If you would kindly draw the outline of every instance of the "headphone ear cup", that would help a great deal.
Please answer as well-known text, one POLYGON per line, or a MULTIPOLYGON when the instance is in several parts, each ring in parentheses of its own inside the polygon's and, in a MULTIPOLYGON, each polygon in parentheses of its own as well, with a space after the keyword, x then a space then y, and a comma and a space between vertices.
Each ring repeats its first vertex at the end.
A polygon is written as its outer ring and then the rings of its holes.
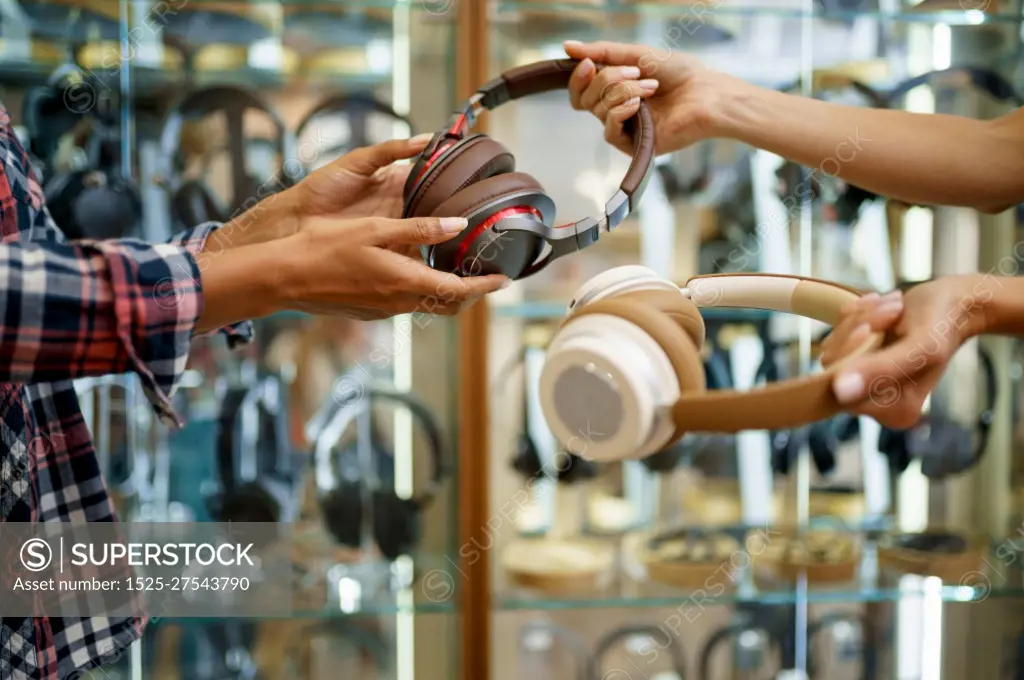
POLYGON ((661 451, 641 460, 641 462, 649 471, 662 474, 671 472, 677 468, 685 455, 686 449, 681 440, 672 444, 661 451))
POLYGON ((324 524, 329 532, 340 545, 352 548, 360 548, 362 528, 362 508, 363 502, 361 485, 351 482, 342 482, 337 488, 333 489, 323 496, 320 501, 324 524))
POLYGON ((833 472, 836 464, 835 458, 839 443, 834 418, 811 424, 808 436, 808 442, 811 455, 819 474, 826 476, 833 472))
POLYGON ((783 475, 788 475, 793 461, 798 453, 798 449, 795 445, 795 436, 793 431, 789 430, 779 430, 770 433, 770 442, 772 454, 772 468, 775 473, 783 475))
POLYGON ((562 483, 567 484, 571 484, 590 480, 596 477, 599 471, 597 464, 592 461, 589 461, 575 454, 568 453, 564 453, 564 459, 558 471, 558 480, 562 483))
MULTIPOLYGON (((485 135, 478 133, 458 142, 446 150, 429 166, 413 189, 407 201, 406 217, 420 217, 434 215, 439 207, 450 198, 464 189, 480 181, 500 175, 511 173, 515 170, 515 160, 513 154, 501 144, 485 135)), ((441 216, 460 216, 455 213, 441 216)))
POLYGON ((280 516, 281 507, 276 498, 265 488, 257 482, 249 482, 224 497, 219 508, 219 521, 225 522, 248 523, 276 523, 280 516))
POLYGON ((414 501, 400 498, 392 490, 380 490, 373 493, 373 511, 374 539, 381 554, 391 561, 409 553, 418 542, 420 537, 419 510, 414 501))
POLYGON ((530 482, 539 480, 543 474, 543 466, 534 442, 528 434, 524 433, 519 437, 516 452, 512 459, 511 464, 512 469, 530 482))
POLYGON ((425 259, 436 269, 466 276, 501 274, 513 279, 519 278, 538 258, 545 243, 539 235, 523 230, 496 231, 496 227, 503 219, 528 219, 548 226, 554 219, 554 204, 537 180, 528 174, 513 172, 479 180, 450 196, 433 211, 432 217, 467 217, 471 223, 462 236, 431 247, 425 259))
POLYGON ((880 452, 884 453, 888 459, 891 472, 897 475, 902 474, 909 466, 911 458, 907 441, 908 434, 907 430, 894 430, 883 426, 880 431, 878 447, 880 452))

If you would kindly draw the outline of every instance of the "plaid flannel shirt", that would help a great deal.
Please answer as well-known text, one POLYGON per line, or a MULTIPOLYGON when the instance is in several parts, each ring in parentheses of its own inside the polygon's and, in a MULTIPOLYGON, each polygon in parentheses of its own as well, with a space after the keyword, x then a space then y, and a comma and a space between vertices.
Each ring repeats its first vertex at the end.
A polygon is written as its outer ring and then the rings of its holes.
MULTIPOLYGON (((194 258, 218 224, 203 224, 174 238, 170 243, 155 245, 136 240, 68 242, 52 220, 25 150, 16 138, 5 109, 0 104, 0 279, 0 436, 0 522, 110 522, 117 521, 71 379, 134 371, 160 418, 180 425, 169 400, 184 369, 203 303, 199 269, 194 258)), ((84 670, 116 660, 141 634, 146 618, 115 618, 98 615, 85 618, 0 618, 0 678, 7 680, 67 680, 84 670)), ((232 344, 251 338, 250 323, 223 329, 232 344)))

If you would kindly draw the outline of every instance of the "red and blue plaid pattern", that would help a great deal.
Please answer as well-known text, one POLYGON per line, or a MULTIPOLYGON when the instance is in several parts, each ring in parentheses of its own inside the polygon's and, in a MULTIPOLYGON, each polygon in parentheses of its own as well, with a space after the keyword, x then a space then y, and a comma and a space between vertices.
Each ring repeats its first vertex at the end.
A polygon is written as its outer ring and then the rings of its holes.
MULTIPOLYGON (((26 153, 15 136, 6 111, 0 106, 0 375, 0 523, 6 522, 116 522, 116 517, 72 382, 74 378, 131 372, 138 374, 148 398, 163 420, 178 423, 169 400, 184 369, 202 306, 200 271, 194 258, 218 224, 204 224, 176 237, 171 243, 154 245, 136 240, 68 242, 53 222, 26 153)), ((0 678, 7 680, 68 680, 83 671, 116 660, 140 635, 146 619, 96 616, 85 618, 0 618, 0 678)), ((232 342, 251 338, 251 325, 243 324, 224 330, 232 342)))

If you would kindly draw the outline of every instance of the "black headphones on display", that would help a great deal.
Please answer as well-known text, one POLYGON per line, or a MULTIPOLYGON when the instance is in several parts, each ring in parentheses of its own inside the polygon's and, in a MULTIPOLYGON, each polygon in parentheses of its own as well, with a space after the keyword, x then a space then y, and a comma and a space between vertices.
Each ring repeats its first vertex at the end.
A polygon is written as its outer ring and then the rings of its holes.
POLYGON ((718 647, 731 640, 735 640, 742 643, 742 636, 749 633, 756 636, 757 645, 748 650, 748 655, 740 657, 740 664, 744 670, 751 670, 759 668, 763 665, 766 652, 772 647, 780 648, 780 644, 768 628, 754 623, 739 623, 725 626, 715 631, 701 649, 698 668, 697 680, 708 680, 712 679, 711 670, 711 664, 714 653, 718 647))
POLYGON ((177 104, 166 117, 160 137, 162 153, 166 163, 166 180, 171 196, 171 209, 174 217, 185 229, 208 221, 225 222, 275 191, 285 188, 301 175, 297 168, 294 138, 278 115, 254 94, 235 86, 219 85, 193 91, 177 104), (223 112, 227 119, 228 143, 232 169, 232 201, 225 205, 202 179, 185 179, 182 175, 184 164, 180 151, 182 128, 187 121, 200 119, 216 112, 223 112), (271 119, 275 128, 274 143, 279 157, 275 187, 269 187, 251 174, 246 159, 246 148, 252 142, 244 137, 244 114, 250 110, 259 111, 271 119))
POLYGON ((577 669, 576 677, 580 680, 589 680, 588 669, 588 650, 582 638, 573 630, 546 622, 535 622, 524 625, 520 629, 518 639, 521 654, 533 652, 528 647, 528 641, 531 636, 538 635, 548 636, 561 642, 568 648, 572 655, 577 669))
POLYGON ((285 387, 277 377, 267 376, 251 386, 229 388, 222 399, 217 438, 217 468, 221 487, 209 503, 211 517, 220 522, 267 522, 290 521, 294 495, 294 479, 291 468, 291 448, 288 441, 287 410, 284 404, 285 387))
POLYGON ((891 470, 896 474, 904 472, 913 459, 920 459, 922 472, 927 478, 939 480, 965 471, 977 464, 987 449, 988 439, 999 396, 994 364, 991 355, 983 346, 978 345, 978 354, 984 380, 984 406, 972 427, 965 426, 944 415, 932 412, 924 416, 918 424, 906 430, 895 430, 883 427, 879 436, 878 449, 888 457, 891 470))
POLYGON ((844 413, 831 418, 814 423, 808 427, 808 443, 811 456, 819 473, 825 477, 834 471, 836 465, 837 451, 841 445, 855 440, 859 435, 859 421, 856 415, 844 413))
MULTIPOLYGON (((521 428, 515 447, 515 452, 510 461, 510 467, 530 483, 534 482, 546 477, 551 478, 550 470, 546 470, 535 442, 531 434, 531 415, 527 396, 529 392, 524 389, 521 423, 521 428)), ((555 468, 557 481, 565 485, 594 479, 598 474, 599 468, 596 463, 568 451, 562 451, 558 454, 555 468)), ((514 369, 525 366, 526 355, 532 348, 524 346, 508 364, 500 371, 497 385, 505 387, 514 369)))
POLYGON ((537 273, 556 259, 595 243, 601 234, 617 228, 636 209, 654 165, 654 124, 649 108, 642 99, 637 115, 625 125, 635 144, 631 164, 618 189, 605 206, 605 215, 555 226, 555 204, 532 175, 515 171, 515 156, 501 144, 484 134, 469 134, 479 114, 516 99, 565 88, 578 61, 565 59, 539 62, 511 70, 483 85, 453 117, 447 128, 435 134, 413 166, 404 188, 404 217, 446 216, 467 218, 470 224, 460 235, 442 244, 423 247, 424 260, 433 268, 461 276, 500 274, 516 280, 537 273))
POLYGON ((368 146, 385 140, 374 138, 368 126, 371 118, 375 116, 404 124, 409 129, 409 136, 414 135, 414 126, 409 118, 398 113, 389 105, 369 95, 356 93, 335 95, 327 97, 306 114, 296 129, 295 138, 301 142, 304 134, 315 123, 330 118, 347 120, 348 140, 335 143, 324 149, 317 148, 313 164, 303 158, 303 163, 309 168, 322 159, 332 160, 354 149, 368 146))
MULTIPOLYGON (((779 181, 778 194, 780 199, 794 198, 800 201, 811 201, 826 200, 835 211, 835 219, 838 223, 848 225, 855 223, 864 204, 878 198, 877 194, 847 183, 835 177, 814 174, 803 166, 792 161, 785 161, 775 173, 779 181)), ((888 108, 888 101, 885 96, 864 83, 851 79, 844 83, 846 89, 857 93, 864 99, 870 108, 888 108)), ((800 91, 800 81, 794 84, 781 89, 785 92, 800 91)))
POLYGON ((813 653, 813 641, 820 632, 832 629, 839 624, 844 624, 857 631, 857 635, 851 639, 843 641, 838 651, 842 660, 859 657, 862 663, 861 677, 865 680, 870 680, 876 676, 875 669, 876 664, 873 646, 865 643, 863 636, 868 629, 866 619, 860 615, 848 613, 832 613, 825 615, 811 623, 807 628, 807 654, 806 665, 809 677, 815 678, 819 671, 813 653))
POLYGON ((134 184, 123 174, 120 156, 120 140, 116 130, 111 130, 98 121, 93 121, 92 135, 86 144, 84 167, 55 174, 44 182, 43 191, 53 220, 69 240, 90 239, 113 239, 138 236, 142 225, 143 212, 140 194, 134 184))
POLYGON ((591 656, 587 677, 593 680, 613 680, 614 674, 603 671, 603 663, 606 656, 616 644, 631 637, 640 636, 647 636, 653 645, 657 644, 654 636, 660 636, 665 639, 666 643, 664 647, 659 646, 658 649, 668 649, 672 664, 672 671, 677 675, 679 680, 684 680, 686 676, 686 654, 682 641, 678 636, 662 627, 642 624, 626 625, 607 634, 598 641, 591 656))
MULTIPOLYGON (((409 394, 369 389, 342 406, 327 423, 317 440, 314 453, 314 476, 326 527, 340 544, 358 548, 362 542, 364 523, 365 501, 369 499, 373 537, 381 553, 390 560, 411 552, 420 538, 420 514, 434 499, 448 473, 446 449, 437 420, 426 406, 409 394), (336 444, 360 415, 372 416, 372 407, 381 402, 388 402, 408 410, 426 435, 432 468, 431 479, 426 489, 414 497, 406 499, 398 496, 391 485, 393 479, 366 480, 358 444, 336 455, 334 451, 336 444)), ((381 443, 370 442, 374 465, 379 465, 381 457, 386 456, 393 460, 393 452, 386 452, 381 443)))
POLYGON ((897 102, 901 100, 911 91, 918 87, 927 85, 940 92, 943 86, 953 86, 948 89, 962 88, 966 85, 987 93, 998 101, 1011 103, 1020 106, 1024 106, 1024 101, 1010 82, 997 72, 986 68, 960 66, 929 72, 910 78, 893 88, 886 96, 887 103, 890 108, 897 102))

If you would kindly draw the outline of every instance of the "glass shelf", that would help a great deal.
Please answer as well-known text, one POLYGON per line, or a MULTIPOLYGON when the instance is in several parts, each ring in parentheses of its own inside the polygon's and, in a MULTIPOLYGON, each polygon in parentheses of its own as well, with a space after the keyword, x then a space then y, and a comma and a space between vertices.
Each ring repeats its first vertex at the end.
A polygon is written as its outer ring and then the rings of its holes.
MULTIPOLYGON (((1003 569, 1003 573, 994 573, 984 576, 971 572, 961 578, 960 583, 937 585, 937 579, 912 575, 903 575, 885 571, 877 578, 864 577, 860 581, 842 585, 810 585, 805 591, 793 584, 781 584, 772 588, 758 588, 738 575, 735 589, 723 588, 730 580, 726 576, 704 589, 688 590, 634 580, 621 573, 614 584, 603 590, 568 597, 550 596, 524 591, 502 584, 495 595, 497 607, 503 611, 644 608, 676 607, 681 611, 688 607, 696 611, 707 607, 744 603, 772 605, 793 605, 801 601, 812 603, 864 603, 940 597, 945 602, 976 603, 992 599, 1024 598, 1024 581, 1019 570, 1003 569)), ((872 558, 865 557, 862 567, 874 567, 872 558)))
POLYGON ((818 19, 848 21, 865 18, 883 21, 971 26, 988 23, 1013 23, 1022 21, 1021 13, 1008 10, 997 12, 985 12, 975 9, 947 9, 935 11, 908 8, 895 12, 878 10, 860 11, 823 10, 815 5, 813 10, 806 9, 803 2, 766 4, 751 2, 744 3, 628 2, 589 3, 573 2, 549 3, 541 4, 531 0, 497 2, 494 11, 494 19, 507 22, 507 15, 539 13, 575 14, 582 18, 603 14, 609 16, 612 29, 617 18, 642 16, 672 18, 684 20, 689 16, 692 21, 713 20, 717 17, 771 17, 795 19, 818 19))

